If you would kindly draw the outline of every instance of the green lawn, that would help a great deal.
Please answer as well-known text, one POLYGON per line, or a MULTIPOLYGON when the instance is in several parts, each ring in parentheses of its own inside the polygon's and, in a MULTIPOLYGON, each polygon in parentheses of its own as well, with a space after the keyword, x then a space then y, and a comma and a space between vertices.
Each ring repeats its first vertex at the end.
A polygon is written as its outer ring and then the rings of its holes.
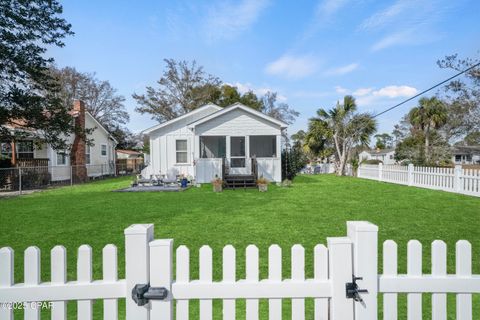
MULTIPOLYGON (((443 239, 448 245, 448 272, 455 272, 455 241, 465 239, 472 243, 474 256, 473 273, 480 273, 480 198, 346 177, 322 176, 298 176, 290 189, 271 186, 267 193, 250 190, 227 191, 217 194, 212 192, 209 185, 176 193, 118 193, 110 191, 129 185, 130 178, 122 178, 51 190, 20 197, 0 200, 0 247, 9 246, 15 250, 15 282, 23 282, 23 250, 32 245, 38 246, 42 251, 42 278, 49 281, 49 249, 58 244, 63 244, 68 250, 68 279, 75 279, 76 267, 76 249, 83 243, 91 244, 94 252, 94 278, 101 278, 101 250, 107 243, 114 243, 119 247, 120 277, 124 274, 123 254, 124 246, 123 230, 133 223, 155 223, 155 238, 174 238, 176 247, 185 243, 191 250, 191 277, 198 277, 198 249, 205 243, 214 249, 214 278, 221 279, 221 247, 231 243, 237 250, 238 278, 244 277, 244 249, 249 244, 255 244, 260 248, 261 278, 267 275, 266 255, 268 246, 277 243, 284 249, 284 278, 289 276, 290 246, 299 243, 306 247, 306 275, 312 277, 312 248, 318 243, 326 243, 326 236, 345 236, 347 220, 367 220, 378 225, 380 242, 390 238, 397 241, 399 249, 399 272, 406 272, 406 246, 409 239, 419 239, 424 245, 424 272, 430 273, 430 243, 436 239, 443 239)), ((480 317, 480 302, 478 296, 474 299, 475 317, 480 317)), ((449 312, 453 320, 455 304, 454 297, 449 297, 449 312)), ((424 303, 425 318, 429 317, 430 299, 425 296, 424 303)), ((94 306, 96 318, 100 318, 102 304, 98 301, 94 306)), ((261 303, 262 319, 267 315, 266 302, 261 303)), ((69 315, 75 315, 75 304, 69 304, 69 315)), ((308 320, 314 303, 307 301, 308 320)), ((287 300, 283 306, 288 317, 289 309, 287 300)), ((245 318, 243 310, 238 310, 239 319, 245 318)), ((405 318, 405 310, 401 310, 400 320, 405 318)), ((405 303, 405 297, 400 298, 400 307, 405 303)), ((216 302, 215 306, 220 308, 222 303, 216 302)), ((215 316, 220 319, 221 311, 215 316)))

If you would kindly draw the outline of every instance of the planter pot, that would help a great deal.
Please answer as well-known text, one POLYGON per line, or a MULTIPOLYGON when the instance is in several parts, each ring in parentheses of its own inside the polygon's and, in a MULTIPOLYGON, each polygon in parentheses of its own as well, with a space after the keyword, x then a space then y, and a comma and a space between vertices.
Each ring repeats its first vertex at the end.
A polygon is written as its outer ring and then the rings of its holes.
POLYGON ((259 191, 262 192, 266 192, 268 189, 268 184, 259 184, 258 187, 259 191))
POLYGON ((184 177, 181 181, 181 186, 182 188, 186 188, 188 183, 188 180, 185 178, 184 177))
POLYGON ((216 192, 222 192, 222 185, 220 184, 218 185, 214 184, 213 187, 213 191, 216 192))

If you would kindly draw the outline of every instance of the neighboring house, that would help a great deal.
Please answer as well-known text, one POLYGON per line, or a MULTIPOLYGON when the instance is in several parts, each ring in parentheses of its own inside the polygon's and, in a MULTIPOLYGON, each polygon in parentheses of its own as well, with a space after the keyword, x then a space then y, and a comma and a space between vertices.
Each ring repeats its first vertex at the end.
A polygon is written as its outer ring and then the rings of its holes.
POLYGON ((117 149, 116 151, 116 155, 117 159, 130 159, 141 158, 143 154, 142 152, 137 151, 133 150, 129 150, 117 149))
POLYGON ((480 164, 480 146, 454 146, 452 149, 452 161, 456 164, 480 164))
POLYGON ((215 176, 222 177, 224 172, 229 175, 250 175, 258 168, 258 176, 262 176, 271 181, 281 182, 281 141, 282 131, 288 126, 280 121, 239 103, 224 108, 213 104, 209 104, 169 121, 162 123, 143 131, 150 138, 150 165, 141 172, 145 177, 154 174, 167 174, 169 171, 194 177, 197 182, 201 183, 210 182, 215 176))
POLYGON ((133 150, 129 150, 117 149, 116 152, 117 159, 116 160, 116 164, 117 174, 122 174, 139 173, 143 169, 144 165, 143 153, 133 150))
POLYGON ((12 165, 18 167, 41 167, 50 174, 50 179, 54 181, 68 180, 72 171, 78 180, 85 180, 89 177, 97 176, 114 172, 115 152, 116 141, 106 129, 86 110, 83 102, 79 101, 75 101, 73 109, 70 113, 75 121, 75 125, 81 128, 93 129, 93 132, 87 134, 87 139, 91 145, 87 145, 84 139, 79 136, 73 134, 66 139, 71 148, 70 150, 56 150, 47 143, 43 142, 41 133, 14 126, 5 126, 13 131, 20 130, 28 133, 26 138, 22 140, 13 142, 1 142, 1 154, 2 158, 10 159, 12 165), (73 165, 73 171, 69 168, 73 165))
POLYGON ((365 150, 363 151, 359 154, 359 158, 360 162, 367 160, 376 160, 380 161, 384 164, 388 165, 397 163, 396 162, 394 158, 395 156, 395 149, 391 148, 386 148, 388 149, 365 150))

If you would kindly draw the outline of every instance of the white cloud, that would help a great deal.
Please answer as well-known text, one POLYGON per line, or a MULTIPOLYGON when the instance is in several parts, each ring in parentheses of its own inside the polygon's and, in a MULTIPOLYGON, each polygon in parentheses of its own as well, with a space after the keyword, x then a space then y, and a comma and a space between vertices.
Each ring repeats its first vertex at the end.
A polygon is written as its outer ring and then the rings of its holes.
POLYGON ((237 82, 235 83, 225 83, 228 85, 236 87, 239 93, 244 94, 250 91, 254 93, 258 96, 263 96, 269 92, 277 92, 277 100, 279 102, 284 102, 288 101, 286 96, 279 93, 278 92, 279 91, 269 87, 256 87, 249 83, 243 83, 237 82))
POLYGON ((269 74, 274 75, 282 76, 287 78, 296 79, 302 78, 312 74, 317 70, 318 66, 318 61, 311 56, 300 56, 284 55, 278 59, 268 64, 265 69, 265 72, 269 74))
POLYGON ((407 0, 397 0, 394 4, 386 8, 375 13, 371 16, 363 21, 359 28, 363 29, 370 30, 382 27, 391 23, 399 16, 403 13, 410 9, 415 3, 415 1, 407 0))
POLYGON ((386 86, 376 90, 372 88, 359 88, 353 92, 353 96, 356 97, 357 104, 360 106, 364 106, 369 107, 377 106, 388 103, 393 100, 401 98, 408 98, 413 96, 419 91, 415 88, 410 86, 404 85, 396 86, 398 85, 393 85, 389 86, 386 86))
POLYGON ((360 88, 356 90, 353 93, 354 96, 364 96, 370 94, 373 90, 373 88, 360 88))
POLYGON ((319 2, 317 9, 317 15, 321 18, 328 18, 335 14, 349 2, 349 0, 323 0, 319 2))
POLYGON ((397 86, 393 85, 391 86, 387 86, 380 89, 376 91, 373 91, 373 95, 375 96, 392 98, 405 97, 409 97, 415 95, 418 91, 416 88, 404 85, 400 86, 397 86))
POLYGON ((270 0, 244 0, 238 3, 228 2, 221 2, 211 7, 205 21, 207 35, 210 40, 227 39, 233 38, 242 32, 250 28, 258 19, 261 13, 269 4, 270 0))
POLYGON ((451 13, 454 6, 458 5, 458 1, 442 0, 397 0, 391 5, 376 12, 360 24, 359 30, 371 32, 382 32, 382 37, 371 46, 372 51, 378 51, 392 46, 425 44, 439 40, 442 36, 438 30, 438 26, 447 15, 451 13))
POLYGON ((340 86, 336 86, 335 89, 336 93, 341 94, 346 94, 350 91, 349 90, 340 86))
POLYGON ((357 69, 359 66, 359 64, 357 63, 354 63, 350 64, 336 68, 331 69, 326 71, 325 74, 328 75, 332 76, 343 75, 350 73, 357 69))
POLYGON ((415 38, 411 31, 403 31, 395 33, 386 36, 378 41, 371 47, 372 51, 377 51, 390 47, 398 45, 403 45, 408 44, 413 42, 415 38))

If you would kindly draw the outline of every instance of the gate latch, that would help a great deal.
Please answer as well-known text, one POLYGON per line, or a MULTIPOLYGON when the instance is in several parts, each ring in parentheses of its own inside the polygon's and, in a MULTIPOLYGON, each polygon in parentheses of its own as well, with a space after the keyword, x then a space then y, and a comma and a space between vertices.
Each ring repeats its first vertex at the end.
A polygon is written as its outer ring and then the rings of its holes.
POLYGON ((358 280, 363 280, 363 278, 361 277, 357 277, 354 275, 352 275, 352 282, 350 282, 346 283, 346 297, 354 299, 354 301, 358 302, 363 303, 363 299, 361 298, 360 293, 368 293, 368 289, 359 289, 358 284, 355 282, 358 280))
POLYGON ((168 295, 168 290, 163 287, 152 287, 148 284, 136 284, 132 290, 132 298, 138 306, 143 306, 147 304, 151 300, 165 300, 168 295))

